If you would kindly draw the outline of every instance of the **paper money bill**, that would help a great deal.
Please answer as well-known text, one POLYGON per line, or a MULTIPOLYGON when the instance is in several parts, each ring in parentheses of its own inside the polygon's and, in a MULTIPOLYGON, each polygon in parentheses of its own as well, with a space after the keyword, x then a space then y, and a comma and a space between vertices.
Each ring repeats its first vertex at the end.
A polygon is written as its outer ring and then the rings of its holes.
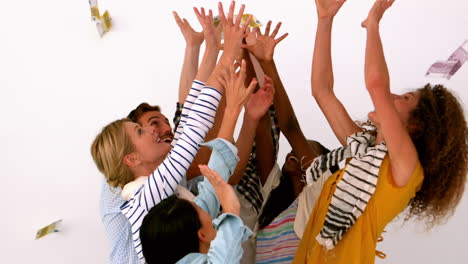
POLYGON ((445 78, 448 80, 452 77, 455 72, 461 67, 461 63, 458 61, 438 61, 431 65, 431 66, 426 73, 426 76, 445 78))
POLYGON ((468 40, 465 40, 462 45, 455 50, 450 56, 448 60, 442 61, 438 61, 431 65, 427 72, 426 71, 426 76, 436 77, 440 77, 444 78, 448 80, 457 72, 468 59, 468 40))
POLYGON ((89 0, 90 7, 91 11, 91 20, 96 23, 97 30, 100 37, 104 37, 102 36, 107 32, 109 32, 112 26, 112 20, 108 11, 107 10, 101 15, 98 8, 97 1, 98 0, 89 0))
POLYGON ((98 21, 100 19, 100 15, 97 3, 97 0, 89 0, 91 15, 92 22, 93 21, 98 21))
POLYGON ((34 239, 38 239, 46 235, 54 232, 58 232, 62 221, 62 219, 59 220, 54 222, 40 229, 36 232, 36 238, 34 239))
MULTIPOLYGON (((264 25, 258 19, 253 16, 251 22, 249 23, 249 27, 260 27, 264 25)), ((220 22, 219 16, 214 16, 213 18, 213 22, 215 26, 218 26, 220 22)), ((244 14, 242 15, 241 24, 243 24, 245 23, 247 19, 250 14, 244 14)), ((236 15, 235 15, 236 17, 238 16, 236 15)))

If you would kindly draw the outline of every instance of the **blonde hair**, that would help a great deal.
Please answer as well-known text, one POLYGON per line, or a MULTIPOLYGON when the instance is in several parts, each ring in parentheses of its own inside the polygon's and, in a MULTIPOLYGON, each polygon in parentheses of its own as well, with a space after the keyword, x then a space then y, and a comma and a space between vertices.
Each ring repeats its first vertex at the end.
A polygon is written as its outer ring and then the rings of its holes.
POLYGON ((113 187, 122 187, 130 181, 134 180, 134 176, 131 170, 124 162, 124 157, 128 154, 134 151, 134 146, 125 130, 124 123, 127 122, 131 122, 129 119, 125 118, 113 122, 104 127, 100 133, 96 137, 91 146, 91 154, 96 165, 100 172, 104 174, 108 184, 113 187))

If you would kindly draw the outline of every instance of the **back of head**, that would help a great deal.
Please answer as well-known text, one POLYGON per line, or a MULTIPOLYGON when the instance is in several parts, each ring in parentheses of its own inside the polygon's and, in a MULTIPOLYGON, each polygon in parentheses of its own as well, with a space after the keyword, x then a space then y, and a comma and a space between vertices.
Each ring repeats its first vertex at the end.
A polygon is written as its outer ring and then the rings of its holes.
POLYGON ((133 175, 129 168, 123 163, 124 156, 134 151, 133 145, 125 130, 124 123, 130 120, 126 119, 121 119, 115 121, 104 127, 100 133, 96 137, 91 146, 91 153, 94 161, 100 172, 104 174, 108 183, 114 187, 121 187, 134 179, 133 175))
POLYGON ((148 103, 144 102, 140 104, 133 110, 127 115, 127 118, 133 122, 138 123, 139 119, 143 113, 152 111, 156 111, 160 112, 160 107, 156 105, 156 106, 149 105, 148 103))
POLYGON ((424 171, 424 180, 420 190, 410 203, 409 217, 416 216, 420 218, 426 218, 430 226, 440 223, 453 213, 462 197, 466 180, 468 155, 467 140, 467 126, 462 107, 456 97, 442 85, 432 87, 428 84, 423 88, 419 89, 420 97, 418 104, 410 116, 410 134, 417 149, 420 161, 424 171))
MULTIPOLYGON (((289 207, 292 203, 297 198, 294 192, 293 182, 290 176, 283 170, 281 176, 279 185, 274 189, 272 190, 268 199, 266 202, 258 219, 259 226, 260 230, 266 227, 282 212, 289 207)), ((312 140, 308 140, 309 146, 316 154, 318 156, 331 152, 320 143, 316 141, 312 140)), ((332 173, 339 169, 335 166, 331 168, 332 173)))
POLYGON ((140 238, 143 250, 143 254, 147 263, 150 264, 154 263, 171 264, 175 263, 188 254, 194 252, 199 252, 199 244, 198 231, 201 227, 201 223, 197 212, 195 208, 188 200, 182 199, 172 195, 158 204, 150 210, 148 214, 144 217, 142 225, 140 229, 140 238))

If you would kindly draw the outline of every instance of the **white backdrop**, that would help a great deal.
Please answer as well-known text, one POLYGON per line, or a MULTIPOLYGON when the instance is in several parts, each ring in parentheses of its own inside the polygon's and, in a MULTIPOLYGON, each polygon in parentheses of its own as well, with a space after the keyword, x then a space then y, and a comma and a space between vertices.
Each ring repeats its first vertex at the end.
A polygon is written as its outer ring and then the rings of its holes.
MULTIPOLYGON (((108 8, 115 24, 114 29, 101 40, 91 19, 87 0, 63 1, 1 0, 0 7, 0 112, 3 125, 0 130, 2 179, 1 196, 3 200, 0 235, 0 263, 106 263, 108 254, 108 245, 98 212, 99 191, 103 177, 96 169, 90 155, 91 142, 102 126, 125 115, 142 101, 159 104, 170 120, 174 110, 185 42, 170 14, 174 9, 199 29, 191 7, 195 5, 216 8, 216 1, 203 0, 154 1, 142 0, 99 0, 101 12, 108 8), (34 241, 36 230, 62 217, 64 226, 61 232, 34 241)), ((447 58, 468 36, 468 2, 464 0, 398 0, 383 20, 381 32, 394 91, 401 92, 421 86, 428 82, 445 84, 454 90, 466 105, 468 101, 468 66, 464 66, 450 81, 426 78, 423 74, 433 62, 447 58)), ((264 23, 269 19, 283 22, 282 32, 291 33, 278 47, 275 56, 279 70, 305 134, 331 148, 337 147, 338 143, 310 94, 310 67, 316 21, 315 8, 312 0, 277 1, 273 0, 245 0, 247 11, 253 13, 264 23)), ((419 223, 402 226, 400 220, 390 224, 378 248, 388 254, 387 260, 375 263, 465 263, 468 258, 468 195, 465 196, 456 213, 447 224, 426 233, 419 223)), ((363 71, 365 31, 359 27, 372 4, 372 0, 348 0, 336 18, 333 35, 333 53, 336 91, 354 119, 365 119, 372 106, 364 88, 363 71)), ((284 138, 281 142, 280 164, 290 148, 284 138)))

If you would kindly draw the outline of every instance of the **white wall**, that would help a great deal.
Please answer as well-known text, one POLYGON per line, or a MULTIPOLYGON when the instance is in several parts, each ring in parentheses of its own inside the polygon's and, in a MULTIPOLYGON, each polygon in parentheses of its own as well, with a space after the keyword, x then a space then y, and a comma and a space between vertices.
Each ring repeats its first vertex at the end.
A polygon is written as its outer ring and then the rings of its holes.
MULTIPOLYGON (((91 142, 102 126, 124 115, 142 101, 160 105, 170 118, 173 114, 183 53, 184 41, 169 11, 175 10, 195 24, 196 19, 192 11, 192 5, 216 8, 216 0, 144 1, 100 0, 101 12, 108 8, 114 20, 115 28, 101 40, 90 18, 88 1, 45 1, 5 0, 0 3, 0 112, 3 123, 0 130, 2 178, 1 196, 3 200, 0 235, 0 263, 103 263, 107 261, 108 250, 107 242, 98 213, 98 201, 102 177, 95 168, 89 152, 91 142), (35 230, 62 217, 65 223, 62 232, 34 241, 35 230)), ((425 71, 435 60, 446 59, 452 51, 468 37, 468 3, 464 0, 413 0, 396 2, 384 19, 381 31, 392 81, 392 89, 397 92, 421 86, 428 82, 445 84, 457 92, 462 101, 468 102, 468 66, 463 67, 450 81, 424 78, 425 71)), ((270 19, 284 22, 282 32, 289 32, 290 36, 279 45, 276 52, 277 65, 306 135, 321 142, 328 147, 337 147, 338 143, 310 94, 310 66, 316 19, 313 0, 282 1, 262 0, 245 1, 248 10, 265 23, 270 19)), ((454 217, 445 225, 429 233, 420 232, 421 228, 409 224, 402 228, 400 222, 390 224, 385 241, 377 246, 388 254, 387 263, 466 263, 468 238, 468 199, 466 194, 454 217)), ((336 18, 333 35, 333 51, 336 91, 354 118, 363 120, 372 107, 363 83, 363 66, 365 33, 360 24, 372 4, 371 0, 349 0, 336 18)), ((280 162, 289 150, 287 143, 282 141, 280 162)))

